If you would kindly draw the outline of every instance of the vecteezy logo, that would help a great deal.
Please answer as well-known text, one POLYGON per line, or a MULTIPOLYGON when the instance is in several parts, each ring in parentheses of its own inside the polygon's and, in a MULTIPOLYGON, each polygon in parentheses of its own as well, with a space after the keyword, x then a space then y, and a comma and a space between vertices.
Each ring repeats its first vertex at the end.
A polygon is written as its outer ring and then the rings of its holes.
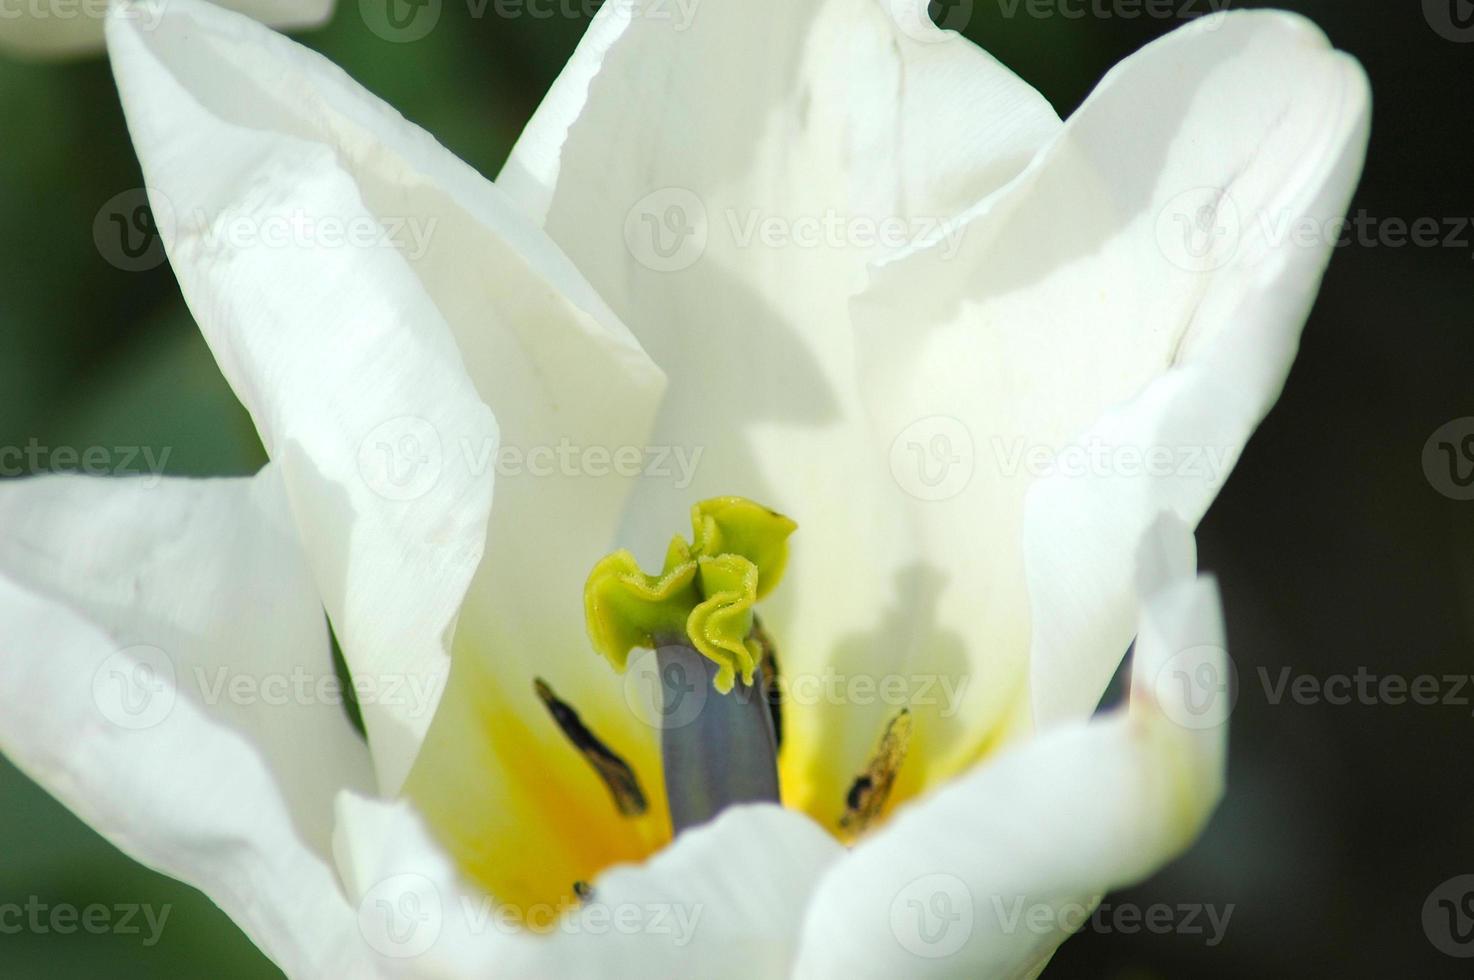
POLYGON ((434 426, 425 419, 413 416, 401 416, 375 427, 360 443, 358 454, 360 474, 372 491, 387 499, 400 502, 417 499, 432 489, 441 475, 443 464, 441 441, 434 426))
POLYGON ((1160 253, 1174 265, 1186 271, 1201 273, 1217 270, 1227 265, 1237 251, 1241 234, 1241 222, 1236 204, 1226 191, 1216 188, 1197 188, 1177 195, 1170 199, 1159 212, 1156 225, 1156 237, 1160 253))
POLYGON ((932 0, 924 6, 917 0, 887 0, 896 25, 912 39, 929 43, 945 41, 951 38, 947 31, 962 32, 973 17, 974 0, 932 0))
POLYGON ((1458 958, 1474 958, 1474 874, 1463 874, 1443 882, 1430 894, 1423 907, 1422 916, 1425 933, 1432 944, 1444 954, 1458 958))
POLYGON ((1449 422, 1438 428, 1425 443, 1422 458, 1425 476, 1432 487, 1445 496, 1455 500, 1474 500, 1474 417, 1463 417, 1449 422))
POLYGON ((954 955, 965 945, 972 933, 974 925, 974 912, 971 892, 961 878, 948 874, 938 873, 917 878, 904 887, 893 899, 890 910, 890 923, 893 935, 902 947, 916 956, 932 959, 954 955))
POLYGON ((443 924, 442 904, 438 891, 429 879, 419 874, 403 873, 384 879, 366 893, 359 904, 358 917, 360 932, 370 947, 385 957, 406 958, 421 955, 438 940, 443 924))
POLYGON ((109 199, 95 215, 93 226, 94 243, 100 255, 111 265, 126 272, 144 272, 158 267, 166 261, 164 238, 166 232, 172 233, 174 216, 172 208, 164 195, 144 188, 134 188, 122 192, 109 199))
POLYGON ((668 658, 664 664, 654 650, 638 650, 630 655, 623 681, 626 702, 640 720, 656 730, 676 730, 689 725, 700 716, 711 686, 704 676, 700 676, 683 661, 668 658))
POLYGON ((382 39, 394 43, 407 43, 423 39, 438 24, 442 11, 442 0, 360 0, 359 5, 361 17, 371 32, 382 39))
POLYGON ((1156 700, 1167 717, 1182 727, 1193 729, 1207 729, 1224 724, 1235 706, 1238 694, 1237 672, 1226 651, 1214 645, 1200 645, 1181 651, 1169 659, 1158 672, 1154 680, 1156 700))
POLYGON ((175 668, 171 659, 163 650, 151 645, 135 645, 120 650, 105 659, 93 673, 92 692, 94 703, 105 719, 121 728, 137 731, 153 727, 163 721, 173 709, 177 695, 175 668))
POLYGON ((1425 17, 1431 27, 1443 38, 1459 43, 1467 43, 1474 42, 1474 0, 1423 0, 1425 17))
POLYGON ((707 245, 709 235, 707 212, 700 198, 691 191, 676 186, 654 191, 641 199, 627 212, 624 228, 626 246, 632 256, 643 266, 657 272, 673 272, 688 268, 701 258, 707 245))
POLYGON ((890 465, 894 479, 905 492, 921 500, 940 501, 957 496, 968 486, 974 473, 975 455, 971 433, 960 420, 947 416, 931 416, 911 423, 896 436, 890 449, 890 465))

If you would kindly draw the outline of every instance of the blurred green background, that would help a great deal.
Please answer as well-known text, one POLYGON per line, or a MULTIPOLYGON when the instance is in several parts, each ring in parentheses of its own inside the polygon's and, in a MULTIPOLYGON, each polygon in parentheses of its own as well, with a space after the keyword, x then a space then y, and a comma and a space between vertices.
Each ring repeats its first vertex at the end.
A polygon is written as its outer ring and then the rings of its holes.
MULTIPOLYGON (((1474 504, 1444 498, 1423 477, 1424 441, 1443 422, 1473 414, 1474 234, 1460 245, 1432 248, 1352 246, 1338 250, 1286 394, 1199 533, 1203 564, 1220 575, 1243 690, 1233 726, 1230 794, 1203 840, 1180 862, 1115 901, 1234 904, 1224 942, 1209 948, 1202 937, 1089 930, 1063 947, 1050 977, 1468 976, 1467 962, 1441 955, 1423 933, 1422 904, 1439 882, 1474 869, 1474 724, 1469 706, 1272 706, 1264 696, 1256 671, 1468 673, 1474 620, 1474 504)), ((108 200, 141 184, 107 65, 100 59, 57 66, 0 61, 0 269, 0 444, 171 446, 167 471, 178 474, 251 473, 262 452, 185 311, 167 266, 127 273, 106 261, 93 243, 93 221, 108 200)), ((200 894, 131 863, 0 759, 0 902, 169 904, 173 911, 157 945, 137 935, 0 934, 0 976, 267 977, 278 974, 200 894)), ((1474 13, 1466 0, 1378 3, 1372 0, 1266 3, 1307 13, 1369 69, 1377 109, 1368 172, 1353 207, 1383 219, 1474 216, 1474 123, 1468 107, 1474 44, 1450 40, 1449 17, 1474 13)), ((473 18, 470 4, 446 0, 439 26, 415 43, 389 44, 367 29, 357 0, 349 0, 327 29, 302 36, 484 173, 492 175, 587 24, 584 16, 473 18)), ((1028 5, 996 0, 950 0, 936 16, 971 35, 1068 113, 1109 66, 1178 21, 1093 15, 1085 0, 1055 8, 1086 9, 1086 17, 1028 17, 1028 5)), ((1221 0, 1173 0, 1191 14, 1223 5, 1221 0)), ((1135 8, 1103 0, 1107 12, 1135 8)))

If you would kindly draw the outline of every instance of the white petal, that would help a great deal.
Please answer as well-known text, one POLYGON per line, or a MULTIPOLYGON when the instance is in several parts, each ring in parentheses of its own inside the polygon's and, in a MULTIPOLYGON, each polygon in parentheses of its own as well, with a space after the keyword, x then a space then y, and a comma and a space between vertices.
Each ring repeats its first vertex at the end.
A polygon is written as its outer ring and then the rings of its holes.
POLYGON ((844 854, 843 848, 809 819, 774 806, 747 806, 730 809, 714 822, 687 833, 646 864, 615 867, 593 883, 593 897, 576 910, 549 905, 518 908, 499 904, 460 879, 451 861, 428 836, 418 815, 407 805, 343 795, 336 843, 343 876, 359 905, 365 935, 386 972, 419 977, 520 976, 646 976, 761 977, 785 975, 795 955, 799 924, 810 893, 825 869, 844 854), (533 923, 536 934, 512 923, 520 918, 533 923), (398 913, 410 910, 419 912, 416 921, 398 913))
MULTIPOLYGON (((1016 175, 1060 124, 1040 95, 963 38, 921 27, 924 3, 717 1, 665 7, 663 16, 632 4, 607 4, 498 178, 565 249, 671 378, 653 442, 695 459, 694 479, 646 480, 635 497, 622 541, 653 566, 695 500, 720 494, 742 494, 791 515, 800 524, 786 580, 763 612, 783 651, 784 672, 797 684, 899 675, 914 694, 913 659, 927 652, 914 639, 949 571, 922 567, 904 500, 896 500, 883 446, 878 454, 854 368, 856 353, 846 302, 865 284, 865 264, 888 249, 877 237, 882 223, 905 243, 935 234, 943 221, 1016 175), (666 221, 690 223, 691 235, 679 236, 666 221)), ((791 699, 783 774, 797 795, 788 801, 828 820, 837 819, 849 781, 863 765, 896 705, 853 706, 846 725, 825 724, 834 705, 791 699)), ((951 723, 918 728, 917 744, 950 740, 951 723)), ((953 657, 946 680, 953 683, 969 669, 953 657)))
MULTIPOLYGON (((716 1, 698 4, 604 4, 520 138, 497 181, 580 259, 570 239, 580 232, 549 215, 555 194, 571 207, 571 198, 594 197, 587 184, 594 178, 612 195, 603 207, 619 224, 593 231, 592 248, 622 230, 624 210, 677 174, 689 180, 674 183, 703 195, 719 192, 736 203, 777 205, 784 172, 820 166, 851 186, 853 216, 920 214, 946 218, 1018 172, 1060 123, 1040 95, 968 40, 933 28, 923 0, 831 0, 797 3, 716 1), (786 132, 793 160, 765 167, 753 140, 786 132)), ((837 188, 816 184, 800 190, 820 205, 837 188)), ((621 247, 601 259, 624 260, 621 247)))
MULTIPOLYGON (((110 4, 107 0, 27 0, 23 3, 7 4, 0 12, 0 51, 8 51, 26 56, 47 58, 72 57, 100 52, 104 46, 104 23, 110 4)), ((220 5, 282 29, 301 29, 321 26, 333 12, 334 0, 216 0, 220 5)), ((157 23, 159 8, 136 5, 123 15, 137 20, 145 30, 157 23)))
MULTIPOLYGON (((155 32, 114 28, 115 61, 149 183, 173 204, 183 230, 192 212, 244 216, 251 225, 296 213, 389 228, 393 243, 362 248, 212 246, 205 234, 181 232, 171 244, 171 260, 221 365, 256 418, 269 451, 282 455, 328 603, 355 676, 402 676, 437 693, 444 662, 441 647, 458 607, 456 667, 426 766, 456 775, 437 789, 482 839, 494 837, 516 780, 548 783, 548 773, 515 765, 485 746, 488 698, 565 752, 568 747, 532 691, 538 670, 616 745, 635 737, 653 745, 652 730, 625 710, 616 678, 591 656, 582 623, 581 589, 590 567, 611 545, 630 481, 610 460, 621 449, 643 453, 664 377, 564 255, 491 184, 323 59, 236 16, 177 0, 155 32), (367 449, 372 464, 394 462, 405 483, 380 482, 381 469, 360 470, 367 449), (499 447, 477 397, 494 409, 503 444, 499 447), (495 469, 497 504, 486 527, 486 496, 495 469), (470 580, 485 539, 488 559, 470 580)), ((383 782, 396 787, 419 744, 429 714, 390 706, 366 715, 383 782)), ((596 799, 605 791, 585 766, 576 775, 596 799)))
POLYGON ((0 495, 0 751, 131 857, 204 890, 276 962, 295 976, 340 974, 360 961, 342 938, 352 921, 330 868, 334 794, 372 784, 368 753, 327 683, 334 678, 326 624, 274 471, 269 467, 255 478, 205 481, 49 477, 3 485, 0 495))
MULTIPOLYGON (((1212 500, 1238 451, 1278 393, 1330 247, 1273 240, 1282 222, 1340 217, 1359 171, 1366 137, 1367 93, 1363 73, 1302 18, 1276 13, 1248 13, 1203 19, 1140 51, 1117 68, 1016 182, 977 205, 957 242, 929 245, 883 266, 856 309, 867 395, 878 428, 915 452, 905 463, 956 478, 945 499, 920 501, 911 509, 927 560, 951 576, 936 603, 934 632, 984 636, 962 714, 987 730, 1011 722, 1026 731, 1027 709, 1008 715, 1028 679, 1039 724, 1089 715, 1130 640, 1135 618, 1128 571, 1135 540, 1164 505, 1195 523, 1212 500), (1223 190, 1239 211, 1238 249, 1200 261, 1182 250, 1178 214, 1197 220, 1204 188, 1223 190)), ((897 474, 903 488, 926 498, 925 470, 897 474)))
MULTIPOLYGON (((303 60, 343 85, 340 73, 260 25, 207 4, 172 0, 152 31, 118 13, 109 23, 109 51, 163 238, 182 291, 224 374, 252 415, 267 451, 278 464, 322 594, 356 678, 417 692, 415 698, 379 699, 365 705, 364 715, 380 780, 396 788, 411 763, 449 670, 445 642, 482 550, 493 474, 456 447, 495 446, 495 423, 468 378, 451 331, 419 276, 392 245, 347 235, 346 228, 377 234, 381 217, 345 160, 375 148, 367 132, 347 130, 340 147, 315 139, 280 103, 282 93, 246 73, 274 72, 271 85, 292 85, 284 66, 303 60), (333 222, 338 238, 317 239, 333 222)), ((294 85, 299 108, 309 96, 294 85)))
MULTIPOLYGON (((826 875, 810 905, 796 976, 971 976, 1002 978, 1035 976, 1059 942, 1081 925, 1102 892, 1141 880, 1193 842, 1222 794, 1229 688, 1180 684, 1177 672, 1203 670, 1220 680, 1229 677, 1217 591, 1209 579, 1168 582, 1144 601, 1129 707, 1092 723, 1067 725, 1005 752, 896 817, 826 875)), ((1182 537, 1167 520, 1152 534, 1182 537)))
POLYGON ((1153 193, 1153 212, 1132 224, 1133 251, 1143 248, 1141 238, 1171 221, 1172 234, 1180 234, 1185 209, 1201 206, 1203 186, 1224 193, 1220 223, 1234 243, 1185 276, 1179 265, 1195 261, 1171 248, 1156 253, 1159 289, 1150 323, 1125 324, 1114 343, 1141 347, 1133 359, 1140 365, 1166 352, 1173 363, 1124 404, 1106 409, 1074 443, 1084 448, 1162 447, 1170 453, 1170 473, 1092 473, 1083 479, 1054 476, 1032 489, 1026 512, 1025 549, 1035 633, 1031 656, 1035 715, 1040 724, 1089 714, 1108 682, 1131 631, 1132 596, 1119 570, 1129 564, 1134 541, 1159 510, 1168 507, 1195 526, 1214 500, 1253 432, 1280 395, 1329 257, 1341 221, 1360 175, 1368 136, 1369 98, 1366 76, 1354 59, 1330 49, 1322 34, 1303 19, 1279 14, 1232 15, 1217 28, 1143 54, 1141 66, 1123 66, 1081 112, 1080 132, 1123 126, 1143 91, 1151 91, 1208 60, 1212 48, 1244 50, 1199 81, 1191 118, 1178 127, 1153 193), (1316 228, 1308 246, 1286 230, 1316 228))

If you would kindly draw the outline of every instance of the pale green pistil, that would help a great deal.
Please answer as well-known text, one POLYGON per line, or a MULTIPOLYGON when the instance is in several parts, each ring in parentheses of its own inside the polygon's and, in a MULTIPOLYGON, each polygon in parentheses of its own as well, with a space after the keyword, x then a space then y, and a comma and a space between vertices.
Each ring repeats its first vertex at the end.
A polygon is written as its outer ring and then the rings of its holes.
POLYGON ((722 497, 701 502, 692 508, 693 540, 689 544, 678 536, 670 544, 660 575, 643 573, 631 552, 622 550, 605 557, 594 568, 586 584, 584 601, 587 625, 594 647, 622 672, 632 650, 657 648, 657 639, 683 635, 693 648, 718 666, 712 682, 719 693, 730 693, 737 676, 750 685, 764 651, 752 636, 756 602, 771 592, 781 579, 787 558, 787 539, 797 527, 790 519, 740 497, 722 497))
POLYGON ((612 553, 595 566, 585 587, 586 622, 594 647, 622 672, 633 649, 654 649, 662 688, 661 754, 671 818, 675 831, 707 821, 732 803, 779 801, 775 721, 765 694, 761 667, 771 652, 755 617, 755 604, 778 584, 787 561, 787 539, 797 527, 792 520, 740 497, 722 497, 701 502, 692 508, 693 540, 673 539, 660 575, 645 574, 628 551, 612 553), (678 711, 678 706, 700 685, 709 684, 723 696, 705 699, 694 718, 678 711))

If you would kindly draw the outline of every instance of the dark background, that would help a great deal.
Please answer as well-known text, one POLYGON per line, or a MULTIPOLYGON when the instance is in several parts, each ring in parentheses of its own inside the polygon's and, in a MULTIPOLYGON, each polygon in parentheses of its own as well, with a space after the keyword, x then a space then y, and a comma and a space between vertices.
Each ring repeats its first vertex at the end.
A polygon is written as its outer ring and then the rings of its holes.
MULTIPOLYGON (((1474 229, 1437 247, 1365 243, 1338 248, 1284 397, 1260 432, 1199 533, 1202 562, 1221 579, 1241 691, 1233 722, 1229 794, 1203 839, 1184 858, 1142 885, 1107 899, 1114 905, 1233 905, 1222 944, 1185 931, 1128 933, 1098 919, 1058 954, 1049 977, 1468 976, 1473 962, 1442 954, 1425 931, 1424 904, 1441 882, 1474 871, 1474 787, 1470 754, 1474 689, 1461 691, 1463 704, 1274 704, 1265 687, 1286 668, 1323 680, 1360 669, 1405 677, 1474 673, 1474 503, 1444 496, 1424 473, 1424 446, 1438 426, 1473 413, 1474 229)), ((0 445, 170 446, 169 473, 251 473, 262 453, 183 307, 168 267, 123 272, 94 245, 93 221, 109 200, 141 183, 105 60, 55 66, 0 61, 0 269, 0 445)), ((172 904, 161 942, 147 949, 139 936, 0 935, 0 976, 274 976, 274 970, 199 893, 133 865, 0 759, 0 902, 172 904)), ((1306 13, 1368 68, 1376 102, 1367 173, 1352 206, 1381 221, 1474 217, 1474 120, 1468 110, 1474 45, 1453 39, 1449 10, 1474 16, 1467 0, 1308 0, 1267 4, 1306 13)), ((367 29, 356 0, 346 0, 328 29, 303 37, 487 175, 493 173, 585 27, 586 16, 472 18, 464 0, 446 0, 438 27, 414 43, 390 44, 367 29)), ((1128 16, 1132 0, 1063 0, 1050 17, 1004 0, 951 0, 936 16, 982 43, 1068 114, 1110 65, 1181 21, 1128 16)), ((1209 0, 1173 0, 1193 14, 1210 10, 1209 0)))

